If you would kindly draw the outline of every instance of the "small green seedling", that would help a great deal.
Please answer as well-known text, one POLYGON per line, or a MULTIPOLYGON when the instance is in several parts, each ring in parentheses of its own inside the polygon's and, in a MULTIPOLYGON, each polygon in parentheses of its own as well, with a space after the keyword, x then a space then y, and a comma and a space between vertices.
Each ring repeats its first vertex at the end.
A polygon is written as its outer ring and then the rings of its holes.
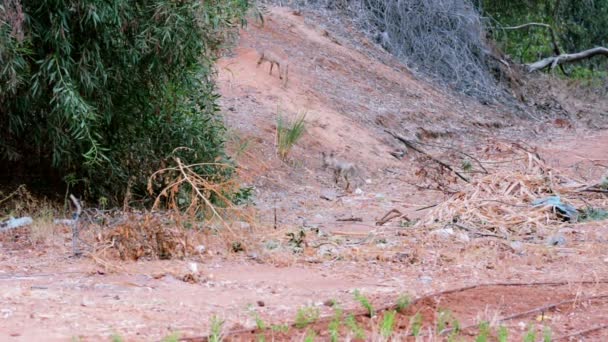
POLYGON ((124 341, 122 337, 120 335, 116 334, 112 335, 111 338, 112 342, 122 342, 124 341))
POLYGON ((278 325, 279 324, 274 324, 269 328, 274 332, 287 333, 289 330, 289 326, 288 324, 284 324, 278 325))
POLYGON ((396 311, 389 311, 387 312, 386 312, 383 318, 381 323, 380 330, 381 334, 384 339, 388 339, 389 337, 393 335, 394 325, 395 323, 396 311))
POLYGON ((214 315, 211 319, 211 325, 210 332, 208 340, 210 342, 218 342, 222 341, 221 333, 224 322, 224 321, 215 316, 214 315))
POLYGON ((331 341, 332 342, 338 342, 339 340, 339 332, 342 320, 343 314, 343 310, 336 305, 338 304, 334 304, 334 316, 331 322, 329 323, 328 328, 331 341))
POLYGON ((303 341, 308 342, 314 342, 316 337, 316 334, 314 330, 308 330, 306 334, 305 340, 303 341))
POLYGON ((499 342, 508 342, 508 331, 506 327, 504 326, 500 326, 497 333, 498 339, 499 342))
POLYGON ((345 321, 346 326, 351 330, 351 331, 354 335, 356 339, 365 339, 365 333, 363 329, 359 326, 354 316, 355 315, 349 314, 345 321))
POLYGON ((180 334, 177 332, 175 332, 163 338, 162 342, 176 342, 180 341, 180 334))
POLYGON ((358 291, 360 290, 355 290, 354 293, 355 300, 359 302, 367 311, 367 315, 371 318, 375 316, 375 311, 373 307, 367 298, 358 291))
POLYGON ((525 336, 524 337, 524 342, 535 342, 536 340, 536 330, 534 326, 530 326, 530 327, 525 336))
POLYGON ((302 329, 315 322, 318 318, 320 314, 319 309, 311 307, 304 307, 299 309, 296 315, 295 324, 295 328, 302 329))
POLYGON ((552 332, 550 328, 550 327, 545 326, 543 330, 543 341, 546 342, 551 342, 552 340, 552 332))
POLYGON ((411 329, 413 336, 418 337, 422 328, 423 318, 421 314, 420 313, 416 313, 411 319, 410 317, 410 323, 411 329))
POLYGON ((405 295, 402 295, 398 298, 396 307, 398 312, 402 312, 406 310, 409 306, 411 302, 410 298, 409 296, 404 294, 405 295))
POLYGON ((490 334, 490 327, 489 322, 485 321, 484 321, 479 324, 479 333, 476 339, 474 340, 477 342, 487 342, 488 338, 490 334))

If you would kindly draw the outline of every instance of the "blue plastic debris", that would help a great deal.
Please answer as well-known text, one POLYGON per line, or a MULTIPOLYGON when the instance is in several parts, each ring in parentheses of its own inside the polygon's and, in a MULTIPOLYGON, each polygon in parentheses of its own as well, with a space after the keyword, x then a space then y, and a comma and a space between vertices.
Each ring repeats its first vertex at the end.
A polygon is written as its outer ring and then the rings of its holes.
POLYGON ((578 213, 577 209, 573 206, 569 204, 562 202, 560 196, 551 196, 543 198, 532 201, 532 205, 535 207, 546 206, 550 206, 565 218, 570 221, 575 222, 578 218, 578 213))

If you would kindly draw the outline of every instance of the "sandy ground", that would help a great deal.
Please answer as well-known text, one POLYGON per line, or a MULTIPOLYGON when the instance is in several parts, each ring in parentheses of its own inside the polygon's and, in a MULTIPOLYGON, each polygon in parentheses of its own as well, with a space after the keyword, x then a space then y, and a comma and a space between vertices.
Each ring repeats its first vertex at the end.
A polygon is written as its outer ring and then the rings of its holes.
MULTIPOLYGON (((286 9, 271 10, 264 28, 252 24, 243 34, 233 54, 219 61, 219 79, 221 102, 229 131, 228 147, 239 165, 239 176, 246 185, 255 186, 254 200, 258 213, 255 223, 262 240, 284 243, 288 232, 306 231, 311 244, 298 256, 259 250, 236 254, 210 246, 210 253, 185 260, 125 262, 113 261, 111 270, 90 258, 71 258, 68 231, 59 232, 45 243, 31 243, 26 229, 0 234, 0 340, 19 341, 109 340, 114 333, 130 341, 153 341, 178 331, 182 337, 207 336, 213 315, 224 321, 224 331, 250 329, 256 326, 254 311, 269 324, 291 324, 302 306, 318 307, 321 317, 331 317, 333 309, 324 304, 329 300, 337 300, 346 311, 361 311, 352 294, 356 288, 369 297, 376 307, 390 306, 401 294, 420 299, 397 323, 403 334, 394 340, 406 340, 407 316, 420 311, 428 327, 435 325, 438 309, 450 309, 464 327, 482 320, 497 323, 498 319, 555 303, 570 302, 501 322, 518 338, 531 326, 550 326, 553 336, 562 336, 605 324, 608 312, 608 283, 607 224, 600 222, 569 225, 565 231, 567 244, 558 247, 526 242, 516 247, 489 237, 466 240, 433 238, 425 231, 407 230, 396 221, 380 227, 374 223, 391 209, 397 209, 411 219, 424 217, 426 210, 418 210, 446 198, 441 192, 420 189, 416 161, 411 151, 401 161, 389 154, 404 148, 384 131, 388 129, 408 137, 438 143, 475 154, 495 140, 525 142, 534 146, 554 169, 590 183, 601 178, 608 156, 608 132, 588 132, 550 124, 525 122, 499 108, 484 107, 470 100, 451 95, 417 78, 361 36, 356 50, 342 32, 334 31, 311 15, 296 15, 286 9), (333 152, 358 166, 361 173, 360 192, 349 192, 333 184, 331 174, 321 168, 320 152, 333 152), (277 158, 275 147, 277 114, 292 119, 305 112, 308 131, 284 162, 277 158), (257 65, 258 51, 271 50, 289 64, 288 83, 269 73, 269 64, 257 65), (195 262, 200 280, 187 283, 182 277, 191 272, 195 262), (496 284, 425 297, 443 291, 481 284, 496 284), (535 137, 534 132, 551 132, 552 139, 535 137), (338 221, 354 217, 360 221, 338 221)), ((576 336, 574 340, 607 341, 608 328, 576 336)), ((305 331, 274 336, 276 340, 304 340, 305 331)), ((255 340, 255 336, 242 333, 233 340, 255 340)), ((328 338, 319 322, 320 341, 328 338)), ((430 332, 424 340, 442 340, 430 332)))

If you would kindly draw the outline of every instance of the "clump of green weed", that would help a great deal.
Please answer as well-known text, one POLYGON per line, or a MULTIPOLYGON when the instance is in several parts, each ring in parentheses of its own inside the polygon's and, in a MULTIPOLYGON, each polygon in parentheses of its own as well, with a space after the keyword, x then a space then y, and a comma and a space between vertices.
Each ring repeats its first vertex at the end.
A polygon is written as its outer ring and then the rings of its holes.
POLYGON ((305 307, 298 309, 296 316, 295 323, 295 328, 302 329, 309 325, 313 323, 318 319, 320 314, 319 309, 312 307, 305 307))
POLYGON ((365 339, 365 333, 363 329, 359 326, 354 316, 355 315, 349 314, 345 321, 346 326, 351 330, 351 331, 354 335, 356 339, 365 339))
POLYGON ((579 221, 583 222, 590 221, 599 221, 608 219, 608 211, 604 209, 588 207, 588 208, 584 209, 580 215, 579 217, 579 221))
POLYGON ((552 332, 550 328, 551 327, 544 327, 543 332, 543 341, 546 342, 551 342, 552 340, 552 332))
POLYGON ((384 339, 388 339, 393 333, 395 321, 396 313, 396 311, 392 310, 394 311, 389 311, 385 313, 383 318, 381 322, 380 331, 381 334, 384 339))
POLYGON ((122 342, 124 341, 122 337, 121 336, 117 334, 113 334, 111 337, 112 342, 122 342))
POLYGON ((485 342, 487 341, 489 336, 490 336, 490 327, 489 322, 485 321, 484 321, 479 324, 479 333, 475 340, 477 342, 485 342))
POLYGON ((162 339, 162 342, 176 342, 180 341, 180 335, 178 332, 174 332, 167 336, 162 339))
POLYGON ((332 342, 338 342, 339 338, 339 331, 342 320, 343 312, 344 311, 340 308, 334 303, 334 315, 331 322, 329 323, 328 328, 331 341, 332 342))
POLYGON ((422 328, 423 318, 421 314, 420 313, 416 313, 413 317, 410 318, 410 323, 412 334, 412 335, 416 337, 419 336, 420 332, 422 328))
POLYGON ((287 121, 279 114, 277 120, 277 153, 282 160, 285 160, 293 147, 303 135, 306 129, 305 124, 305 119, 306 115, 301 113, 295 121, 291 122, 287 121))
POLYGON ((507 342, 508 340, 508 331, 506 327, 504 326, 500 326, 497 333, 498 339, 499 342, 507 342))
POLYGON ((524 342, 535 342, 536 340, 536 330, 534 326, 530 326, 530 327, 525 336, 524 337, 524 342))
POLYGON ((396 307, 398 312, 402 312, 406 310, 409 306, 411 302, 411 300, 409 296, 405 294, 403 294, 397 299, 397 303, 396 307))
POLYGON ((316 333, 314 330, 308 330, 305 337, 304 341, 307 342, 313 342, 315 341, 316 333))
POLYGON ((274 324, 270 326, 270 329, 274 332, 287 333, 289 330, 289 325, 287 324, 274 324))
POLYGON ((224 321, 215 316, 212 316, 211 321, 211 325, 210 332, 208 340, 210 342, 218 342, 222 341, 222 335, 221 333, 224 322, 224 321))
POLYGON ((437 318, 437 331, 440 333, 445 330, 450 328, 451 332, 450 336, 455 337, 460 331, 460 325, 459 321, 455 318, 450 310, 439 310, 437 318))
POLYGON ((355 300, 359 302, 366 310, 367 311, 367 315, 371 318, 375 315, 375 311, 373 307, 369 301, 367 297, 366 297, 359 292, 359 290, 355 290, 354 293, 355 300))

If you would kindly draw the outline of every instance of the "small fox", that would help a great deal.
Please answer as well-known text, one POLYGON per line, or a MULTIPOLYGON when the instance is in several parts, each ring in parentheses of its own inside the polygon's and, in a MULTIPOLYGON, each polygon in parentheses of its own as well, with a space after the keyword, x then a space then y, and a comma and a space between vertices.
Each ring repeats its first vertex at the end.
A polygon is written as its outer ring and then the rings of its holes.
POLYGON ((350 182, 354 176, 361 178, 360 173, 357 167, 352 163, 346 162, 335 158, 333 151, 328 156, 325 152, 321 152, 322 156, 322 166, 324 170, 329 168, 333 170, 335 184, 338 185, 340 178, 343 177, 346 183, 346 191, 350 190, 350 182))
POLYGON ((281 63, 284 67, 285 83, 287 83, 289 65, 287 63, 283 63, 283 59, 278 56, 272 52, 268 51, 259 52, 259 58, 257 62, 258 67, 264 62, 270 63, 270 70, 269 74, 272 75, 272 71, 275 64, 276 64, 279 73, 279 77, 282 81, 283 77, 281 70, 281 63))

